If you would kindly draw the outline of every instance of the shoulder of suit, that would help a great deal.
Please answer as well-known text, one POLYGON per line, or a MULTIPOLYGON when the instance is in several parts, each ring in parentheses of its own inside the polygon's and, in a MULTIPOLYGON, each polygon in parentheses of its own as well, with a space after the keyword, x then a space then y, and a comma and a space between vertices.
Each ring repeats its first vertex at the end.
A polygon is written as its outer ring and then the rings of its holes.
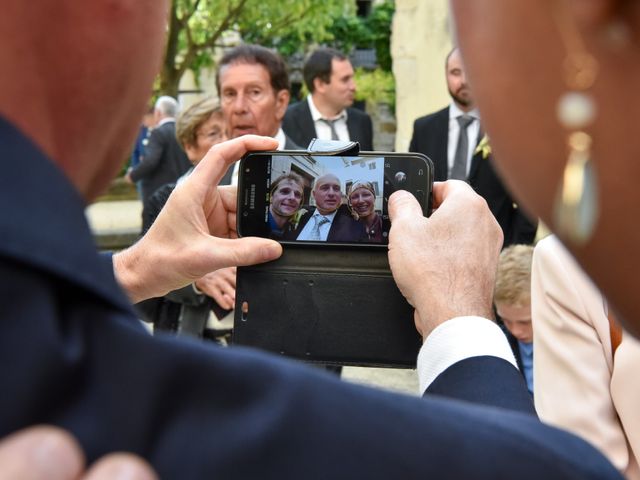
POLYGON ((306 150, 306 147, 304 148, 296 143, 285 133, 285 149, 288 150, 306 150))
POLYGON ((418 118, 414 122, 415 125, 422 125, 427 124, 433 121, 436 121, 444 117, 448 118, 449 112, 449 107, 445 107, 445 108, 418 118))
POLYGON ((312 214, 315 212, 316 206, 304 205, 299 209, 302 210, 306 210, 305 214, 303 215, 312 214))
POLYGON ((308 105, 307 100, 305 99, 300 101, 299 101, 289 105, 286 113, 295 113, 304 109, 304 105, 308 105))
POLYGON ((347 107, 347 112, 348 116, 368 118, 371 116, 366 112, 357 108, 349 107, 348 109, 347 107))
POLYGON ((341 204, 338 209, 336 213, 341 216, 348 216, 349 218, 353 218, 348 206, 344 204, 341 204))
POLYGON ((151 131, 151 134, 156 133, 156 135, 169 135, 167 134, 173 135, 175 131, 175 122, 167 122, 155 128, 151 131))

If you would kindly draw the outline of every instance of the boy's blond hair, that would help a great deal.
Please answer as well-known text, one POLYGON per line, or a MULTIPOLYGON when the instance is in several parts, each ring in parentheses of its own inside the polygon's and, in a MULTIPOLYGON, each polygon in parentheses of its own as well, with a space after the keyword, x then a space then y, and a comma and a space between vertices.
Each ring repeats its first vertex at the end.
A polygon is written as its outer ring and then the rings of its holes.
POLYGON ((531 270, 533 250, 533 246, 529 245, 513 245, 508 247, 501 252, 498 264, 494 294, 494 303, 515 306, 525 306, 531 302, 531 270))

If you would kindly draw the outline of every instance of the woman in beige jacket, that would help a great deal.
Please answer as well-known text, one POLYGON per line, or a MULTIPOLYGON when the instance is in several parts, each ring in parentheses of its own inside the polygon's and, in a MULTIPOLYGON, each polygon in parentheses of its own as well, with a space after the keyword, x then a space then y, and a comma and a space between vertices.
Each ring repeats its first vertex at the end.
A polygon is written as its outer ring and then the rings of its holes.
POLYGON ((611 336, 606 301, 572 257, 555 237, 547 237, 538 244, 534 254, 532 272, 532 314, 534 334, 534 372, 535 406, 543 421, 568 430, 584 438, 605 453, 613 464, 629 479, 640 479, 640 470, 637 459, 640 455, 640 378, 637 374, 637 367, 640 363, 640 342, 623 332, 621 344, 616 348, 615 336, 611 336))

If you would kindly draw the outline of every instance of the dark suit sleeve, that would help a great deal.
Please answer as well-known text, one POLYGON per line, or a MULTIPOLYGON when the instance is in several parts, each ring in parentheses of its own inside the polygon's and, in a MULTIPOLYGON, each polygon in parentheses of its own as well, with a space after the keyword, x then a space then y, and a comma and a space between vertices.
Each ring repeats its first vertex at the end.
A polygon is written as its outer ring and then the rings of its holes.
POLYGON ((283 130, 287 136, 295 144, 306 149, 312 138, 316 137, 315 127, 306 99, 289 106, 285 114, 282 124, 283 130))
POLYGON ((425 397, 431 395, 438 395, 479 404, 503 408, 536 415, 532 399, 528 392, 521 374, 512 364, 500 358, 489 356, 479 356, 465 359, 454 364, 439 375, 429 386, 425 392, 425 397))
POLYGON ((371 118, 368 114, 364 116, 364 126, 366 143, 363 142, 362 149, 366 151, 369 150, 369 151, 374 149, 373 144, 373 127, 371 118))
POLYGON ((142 229, 142 233, 145 234, 154 222, 157 217, 164 206, 175 187, 175 183, 166 184, 155 191, 144 205, 142 217, 143 221, 142 229))
POLYGON ((149 141, 145 149, 144 155, 141 161, 137 167, 131 171, 130 175, 132 180, 136 182, 148 176, 152 172, 157 169, 161 159, 163 150, 165 149, 165 138, 163 130, 160 126, 152 131, 149 137, 149 141))
POLYGON ((413 152, 418 152, 419 150, 418 149, 416 136, 417 128, 417 120, 415 120, 413 125, 413 129, 412 136, 409 146, 408 151, 413 152))
POLYGON ((523 211, 519 206, 514 212, 514 216, 512 224, 512 235, 511 244, 533 244, 537 230, 537 221, 531 220, 528 214, 523 211))

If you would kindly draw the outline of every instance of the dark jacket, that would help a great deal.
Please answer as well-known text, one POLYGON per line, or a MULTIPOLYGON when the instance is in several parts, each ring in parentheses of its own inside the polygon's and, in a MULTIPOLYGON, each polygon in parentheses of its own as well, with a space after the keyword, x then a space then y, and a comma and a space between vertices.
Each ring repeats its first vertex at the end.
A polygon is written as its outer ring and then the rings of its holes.
MULTIPOLYGON (((317 137, 315 127, 307 100, 306 99, 289 106, 286 112, 282 125, 283 131, 297 144, 306 149, 312 139, 317 137)), ((351 141, 359 141, 361 151, 369 151, 373 150, 373 131, 372 122, 370 116, 363 111, 353 108, 347 108, 347 127, 351 141)))
MULTIPOLYGON (((483 158, 482 151, 473 155, 468 181, 472 188, 487 201, 489 207, 503 230, 505 247, 511 244, 531 244, 535 238, 537 227, 537 221, 533 221, 515 202, 511 195, 494 169, 492 157, 483 158)), ((429 157, 434 163, 434 181, 447 181, 448 165, 449 106, 439 111, 417 119, 414 123, 412 139, 409 148, 410 152, 420 152, 429 157)), ((482 139, 478 138, 476 144, 482 139)))
POLYGON ((324 372, 250 349, 228 348, 167 336, 152 337, 140 324, 115 279, 110 256, 98 256, 85 216, 82 198, 59 169, 11 125, 0 119, 0 140, 3 162, 0 190, 0 210, 0 297, 3 301, 0 343, 0 437, 34 424, 58 425, 76 436, 89 464, 109 452, 126 451, 143 456, 156 470, 160 478, 417 478, 617 479, 622 478, 600 453, 578 437, 542 424, 532 413, 519 373, 508 362, 492 357, 476 357, 462 361, 441 373, 423 400, 346 383, 324 372))
MULTIPOLYGON (((331 242, 346 242, 355 243, 369 241, 364 224, 354 219, 351 215, 346 205, 341 205, 338 209, 331 225, 326 241, 331 242)), ((316 211, 316 207, 312 206, 304 206, 301 208, 308 211, 300 218, 300 222, 294 230, 290 230, 284 233, 283 240, 295 240, 316 211)))
POLYGON ((130 176, 134 182, 141 181, 141 192, 143 204, 147 202, 149 198, 157 189, 166 184, 174 182, 192 166, 182 148, 179 144, 175 135, 175 121, 169 121, 152 130, 140 164, 131 171, 130 176))

